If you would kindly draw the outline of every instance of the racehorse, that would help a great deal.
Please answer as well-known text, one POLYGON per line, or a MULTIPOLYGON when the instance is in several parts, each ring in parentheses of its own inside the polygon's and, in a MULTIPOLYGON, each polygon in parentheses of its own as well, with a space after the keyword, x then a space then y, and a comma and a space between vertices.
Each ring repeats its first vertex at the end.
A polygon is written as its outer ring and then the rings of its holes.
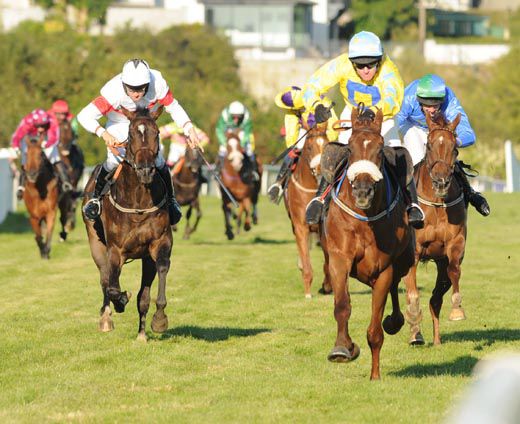
MULTIPOLYGON (((221 187, 222 201, 222 207, 225 219, 226 237, 231 241, 234 237, 233 229, 231 223, 232 216, 236 219, 237 233, 239 233, 242 223, 242 218, 244 215, 244 230, 248 232, 251 228, 251 218, 253 218, 253 223, 257 224, 256 204, 260 189, 260 181, 254 181, 252 173, 252 166, 240 145, 240 139, 237 133, 232 131, 228 131, 227 136, 227 152, 221 170, 221 178, 224 185, 229 192, 233 195, 239 206, 236 215, 231 208, 231 201, 225 191, 221 187)), ((257 161, 259 177, 262 172, 261 165, 257 161)))
MULTIPOLYGON (((326 134, 326 124, 319 124, 308 132, 304 145, 293 172, 287 184, 284 199, 286 209, 292 225, 293 234, 295 235, 298 252, 298 267, 301 271, 304 284, 305 298, 311 298, 311 286, 313 278, 313 271, 310 257, 311 233, 319 233, 319 225, 310 225, 306 223, 305 218, 306 206, 315 195, 318 185, 318 179, 320 172, 320 161, 323 148, 328 141, 326 134)), ((330 279, 327 265, 325 261, 323 269, 325 278, 322 287, 322 292, 331 292, 330 279)), ((324 249, 325 258, 328 254, 324 249)))
POLYGON ((78 196, 76 190, 84 168, 84 160, 82 151, 77 145, 73 143, 74 139, 74 134, 70 123, 67 119, 59 123, 59 141, 58 148, 61 160, 65 165, 73 190, 66 192, 61 192, 59 196, 60 221, 62 228, 60 235, 60 240, 65 241, 67 237, 68 232, 72 231, 75 227, 76 221, 76 208, 78 196))
POLYGON ((464 200, 462 188, 453 176, 457 153, 455 129, 460 121, 460 113, 451 123, 446 121, 442 114, 437 114, 433 119, 426 113, 426 119, 429 130, 427 141, 425 158, 417 165, 415 172, 419 201, 423 206, 425 214, 425 223, 422 229, 416 230, 415 263, 410 269, 406 278, 407 298, 408 307, 405 315, 410 326, 411 333, 410 344, 425 344, 420 329, 420 323, 422 316, 419 303, 419 294, 416 283, 416 270, 418 262, 431 260, 435 261, 437 269, 437 278, 429 304, 433 322, 433 343, 437 345, 441 343, 439 324, 439 317, 444 295, 453 285, 452 308, 449 320, 460 320, 466 318, 461 303, 462 299, 458 288, 461 274, 461 264, 464 256, 467 231, 467 205, 464 200))
MULTIPOLYGON (((130 296, 126 291, 122 292, 120 288, 119 279, 122 267, 127 260, 142 259, 142 269, 141 286, 137 298, 139 321, 138 340, 146 341, 145 324, 150 302, 150 288, 157 273, 159 278, 158 296, 156 302, 157 309, 151 324, 152 331, 160 333, 166 331, 169 322, 164 311, 166 305, 166 279, 169 268, 172 245, 172 235, 167 207, 167 190, 155 167, 155 160, 159 151, 159 131, 155 121, 162 111, 162 107, 152 113, 143 108, 133 112, 124 109, 120 110, 130 121, 126 156, 119 166, 119 174, 102 200, 101 216, 92 222, 84 218, 92 256, 99 270, 103 299, 99 329, 104 332, 113 330, 114 326, 111 316, 110 301, 118 313, 123 312, 130 296)), ((97 167, 86 186, 85 203, 94 186, 97 167)))
POLYGON ((382 113, 380 109, 374 117, 354 109, 352 113, 352 134, 348 144, 349 162, 338 183, 332 190, 332 200, 329 211, 324 223, 324 237, 329 257, 329 271, 334 294, 334 313, 337 324, 337 336, 334 347, 327 357, 332 362, 347 362, 358 358, 360 351, 349 335, 348 323, 351 313, 351 305, 348 287, 348 275, 372 287, 372 314, 366 337, 372 353, 371 379, 380 379, 380 352, 383 342, 383 328, 389 334, 396 334, 405 322, 399 308, 398 283, 413 263, 413 233, 408 224, 403 197, 397 184, 393 184, 383 158, 383 139, 381 135, 382 113), (381 324, 388 292, 392 298, 392 313, 381 324))
POLYGON ((33 138, 25 137, 27 149, 24 170, 26 177, 25 187, 23 198, 28 212, 30 216, 30 223, 35 234, 35 239, 40 251, 41 258, 45 259, 49 259, 50 255, 52 235, 57 211, 58 197, 58 180, 54 173, 53 167, 42 149, 43 135, 38 138, 33 138), (45 231, 45 238, 41 235, 45 231))
POLYGON ((188 206, 188 210, 186 214, 186 224, 183 239, 189 239, 190 235, 195 231, 202 216, 200 205, 199 195, 201 186, 201 163, 199 157, 198 151, 192 149, 186 145, 186 152, 184 157, 180 159, 182 163, 177 173, 175 167, 172 176, 172 181, 175 191, 177 201, 182 206, 188 206), (196 213, 196 218, 192 228, 190 225, 190 220, 193 209, 196 213))

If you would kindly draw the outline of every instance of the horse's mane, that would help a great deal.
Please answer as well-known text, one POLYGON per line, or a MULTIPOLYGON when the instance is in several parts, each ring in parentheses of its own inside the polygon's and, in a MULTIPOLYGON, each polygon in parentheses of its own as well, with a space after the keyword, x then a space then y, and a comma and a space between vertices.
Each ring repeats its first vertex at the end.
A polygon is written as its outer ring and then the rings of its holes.
POLYGON ((150 109, 149 109, 145 107, 137 107, 136 112, 136 118, 139 117, 151 117, 150 113, 150 109))

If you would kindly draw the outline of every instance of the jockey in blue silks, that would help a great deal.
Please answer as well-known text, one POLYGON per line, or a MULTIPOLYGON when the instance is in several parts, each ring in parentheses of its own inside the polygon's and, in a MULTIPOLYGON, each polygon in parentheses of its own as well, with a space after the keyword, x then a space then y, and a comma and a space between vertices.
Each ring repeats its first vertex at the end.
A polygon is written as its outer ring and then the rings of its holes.
MULTIPOLYGON (((473 145, 476 140, 476 135, 470 124, 466 113, 451 88, 447 86, 442 78, 433 74, 428 74, 410 84, 405 88, 404 97, 401 109, 396 116, 397 123, 405 146, 409 152, 415 165, 425 157, 428 131, 425 114, 429 113, 432 117, 437 111, 442 111, 447 120, 453 121, 460 112, 461 118, 456 130, 457 140, 457 146, 463 148, 473 145)), ((473 205, 481 215, 487 216, 490 212, 489 204, 483 196, 471 188, 460 162, 456 161, 454 174, 463 190, 466 201, 473 205)))

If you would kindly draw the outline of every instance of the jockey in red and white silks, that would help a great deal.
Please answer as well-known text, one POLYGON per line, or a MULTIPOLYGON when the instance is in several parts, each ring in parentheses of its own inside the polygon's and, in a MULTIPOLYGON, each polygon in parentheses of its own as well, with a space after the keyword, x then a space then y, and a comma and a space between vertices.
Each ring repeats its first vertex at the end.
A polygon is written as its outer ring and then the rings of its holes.
MULTIPOLYGON (((119 142, 123 143, 128 140, 129 120, 119 111, 121 107, 134 112, 137 108, 153 108, 163 105, 174 121, 181 127, 186 135, 191 135, 190 131, 193 127, 190 119, 184 109, 174 97, 167 83, 160 72, 149 68, 149 82, 144 96, 136 102, 128 95, 122 80, 123 72, 117 75, 107 82, 100 90, 100 95, 96 98, 78 114, 78 122, 88 131, 104 138, 102 134, 106 131, 119 142), (107 120, 105 129, 97 122, 102 116, 106 116, 107 120)), ((119 162, 111 151, 107 149, 107 159, 104 166, 107 171, 114 169, 119 162)), ((156 167, 161 168, 166 163, 161 152, 156 158, 156 167)), ((118 150, 120 155, 124 156, 125 148, 119 147, 118 150)))

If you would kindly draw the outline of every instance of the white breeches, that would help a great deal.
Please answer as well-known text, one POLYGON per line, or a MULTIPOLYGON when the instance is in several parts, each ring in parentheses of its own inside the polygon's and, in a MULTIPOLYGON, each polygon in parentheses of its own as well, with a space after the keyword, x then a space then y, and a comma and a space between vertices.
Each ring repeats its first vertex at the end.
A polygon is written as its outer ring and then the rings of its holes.
POLYGON ((185 156, 186 149, 186 145, 182 145, 178 143, 171 143, 170 145, 168 157, 168 163, 174 163, 178 162, 181 158, 185 156))
MULTIPOLYGON (((401 140, 399 134, 398 128, 394 118, 383 121, 382 126, 381 134, 384 139, 384 145, 394 147, 401 146, 401 140)), ((341 131, 339 134, 338 142, 342 144, 348 144, 348 140, 350 139, 352 133, 351 129, 345 131, 341 131)), ((341 114, 340 119, 350 121, 351 115, 351 109, 346 106, 341 114)), ((347 122, 344 126, 350 126, 347 122)))
MULTIPOLYGON (((108 122, 106 128, 107 131, 112 135, 120 142, 125 142, 128 138, 129 122, 118 123, 108 122)), ((120 161, 112 152, 108 147, 107 149, 107 158, 103 165, 106 171, 110 171, 116 168, 120 162, 120 161)), ((165 160, 163 154, 164 147, 160 142, 160 149, 155 161, 155 166, 158 168, 162 168, 165 164, 165 160)), ((116 148, 116 149, 121 157, 125 158, 126 149, 123 147, 116 148)))
POLYGON ((403 138, 404 146, 406 147, 411 156, 413 161, 413 165, 415 165, 421 161, 424 157, 426 152, 427 136, 427 130, 420 127, 412 126, 404 131, 403 138))
MULTIPOLYGON (((52 146, 43 149, 45 154, 48 159, 53 165, 61 160, 58 149, 58 145, 57 143, 52 146)), ((26 159, 27 145, 23 139, 20 146, 21 156, 21 163, 23 167, 26 163, 26 159)))
POLYGON ((304 146, 306 139, 305 135, 307 131, 303 128, 302 127, 299 129, 298 138, 299 140, 295 147, 300 150, 304 147, 304 146))

